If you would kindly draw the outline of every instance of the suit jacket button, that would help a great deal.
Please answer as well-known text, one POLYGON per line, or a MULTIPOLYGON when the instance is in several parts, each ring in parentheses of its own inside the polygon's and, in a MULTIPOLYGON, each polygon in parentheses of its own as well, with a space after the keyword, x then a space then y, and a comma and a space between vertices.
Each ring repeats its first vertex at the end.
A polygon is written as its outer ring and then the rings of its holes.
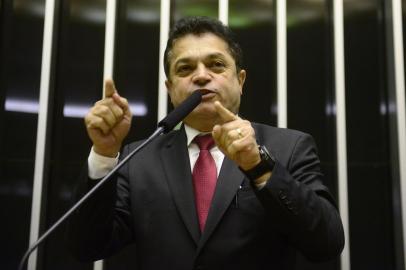
POLYGON ((281 190, 280 192, 279 190, 279 197, 281 200, 285 200, 287 197, 285 193, 281 190))

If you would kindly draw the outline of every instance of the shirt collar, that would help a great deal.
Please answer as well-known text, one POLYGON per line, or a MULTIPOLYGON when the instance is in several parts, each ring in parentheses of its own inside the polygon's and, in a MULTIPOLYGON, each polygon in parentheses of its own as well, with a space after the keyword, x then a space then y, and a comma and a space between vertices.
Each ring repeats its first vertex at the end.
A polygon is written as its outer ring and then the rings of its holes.
POLYGON ((204 132, 204 133, 197 130, 185 124, 184 125, 184 126, 187 138, 187 146, 189 147, 195 137, 201 134, 207 134, 211 132, 204 132))

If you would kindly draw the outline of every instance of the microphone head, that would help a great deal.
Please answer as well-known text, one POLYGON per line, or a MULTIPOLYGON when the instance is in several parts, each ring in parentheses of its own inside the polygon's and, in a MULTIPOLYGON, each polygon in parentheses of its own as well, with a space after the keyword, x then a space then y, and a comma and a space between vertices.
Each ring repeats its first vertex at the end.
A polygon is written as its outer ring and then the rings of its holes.
POLYGON ((170 131, 181 121, 191 112, 199 105, 202 99, 202 95, 201 91, 194 91, 191 95, 178 106, 163 119, 158 123, 158 127, 162 127, 164 131, 163 132, 163 133, 167 133, 170 131))

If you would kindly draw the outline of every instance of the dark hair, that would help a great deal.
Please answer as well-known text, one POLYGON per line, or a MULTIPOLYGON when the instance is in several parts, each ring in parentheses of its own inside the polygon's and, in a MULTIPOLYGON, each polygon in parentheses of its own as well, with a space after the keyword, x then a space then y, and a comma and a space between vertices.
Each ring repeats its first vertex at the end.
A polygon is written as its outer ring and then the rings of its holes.
POLYGON ((229 28, 216 19, 212 19, 207 17, 186 17, 176 22, 169 35, 164 55, 164 70, 168 79, 170 66, 169 60, 171 51, 176 40, 189 34, 198 35, 206 33, 211 33, 217 36, 226 42, 229 48, 229 51, 235 62, 237 71, 242 70, 242 51, 238 43, 234 40, 234 35, 229 28))

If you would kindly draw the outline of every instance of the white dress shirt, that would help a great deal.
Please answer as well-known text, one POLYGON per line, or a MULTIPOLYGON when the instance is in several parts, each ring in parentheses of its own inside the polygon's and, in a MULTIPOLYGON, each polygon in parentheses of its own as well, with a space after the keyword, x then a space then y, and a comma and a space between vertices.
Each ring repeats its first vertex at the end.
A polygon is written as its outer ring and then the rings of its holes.
MULTIPOLYGON (((92 148, 88 158, 88 174, 89 178, 94 179, 99 179, 107 175, 118 162, 118 158, 119 154, 114 158, 107 157, 97 154, 92 148)), ((185 129, 187 138, 187 143, 189 156, 190 166, 192 172, 200 151, 198 145, 195 143, 193 141, 196 136, 205 134, 198 131, 199 130, 194 129, 187 125, 185 125, 185 129)), ((217 176, 218 176, 224 159, 224 155, 217 146, 215 146, 209 150, 215 162, 217 170, 217 176)))

